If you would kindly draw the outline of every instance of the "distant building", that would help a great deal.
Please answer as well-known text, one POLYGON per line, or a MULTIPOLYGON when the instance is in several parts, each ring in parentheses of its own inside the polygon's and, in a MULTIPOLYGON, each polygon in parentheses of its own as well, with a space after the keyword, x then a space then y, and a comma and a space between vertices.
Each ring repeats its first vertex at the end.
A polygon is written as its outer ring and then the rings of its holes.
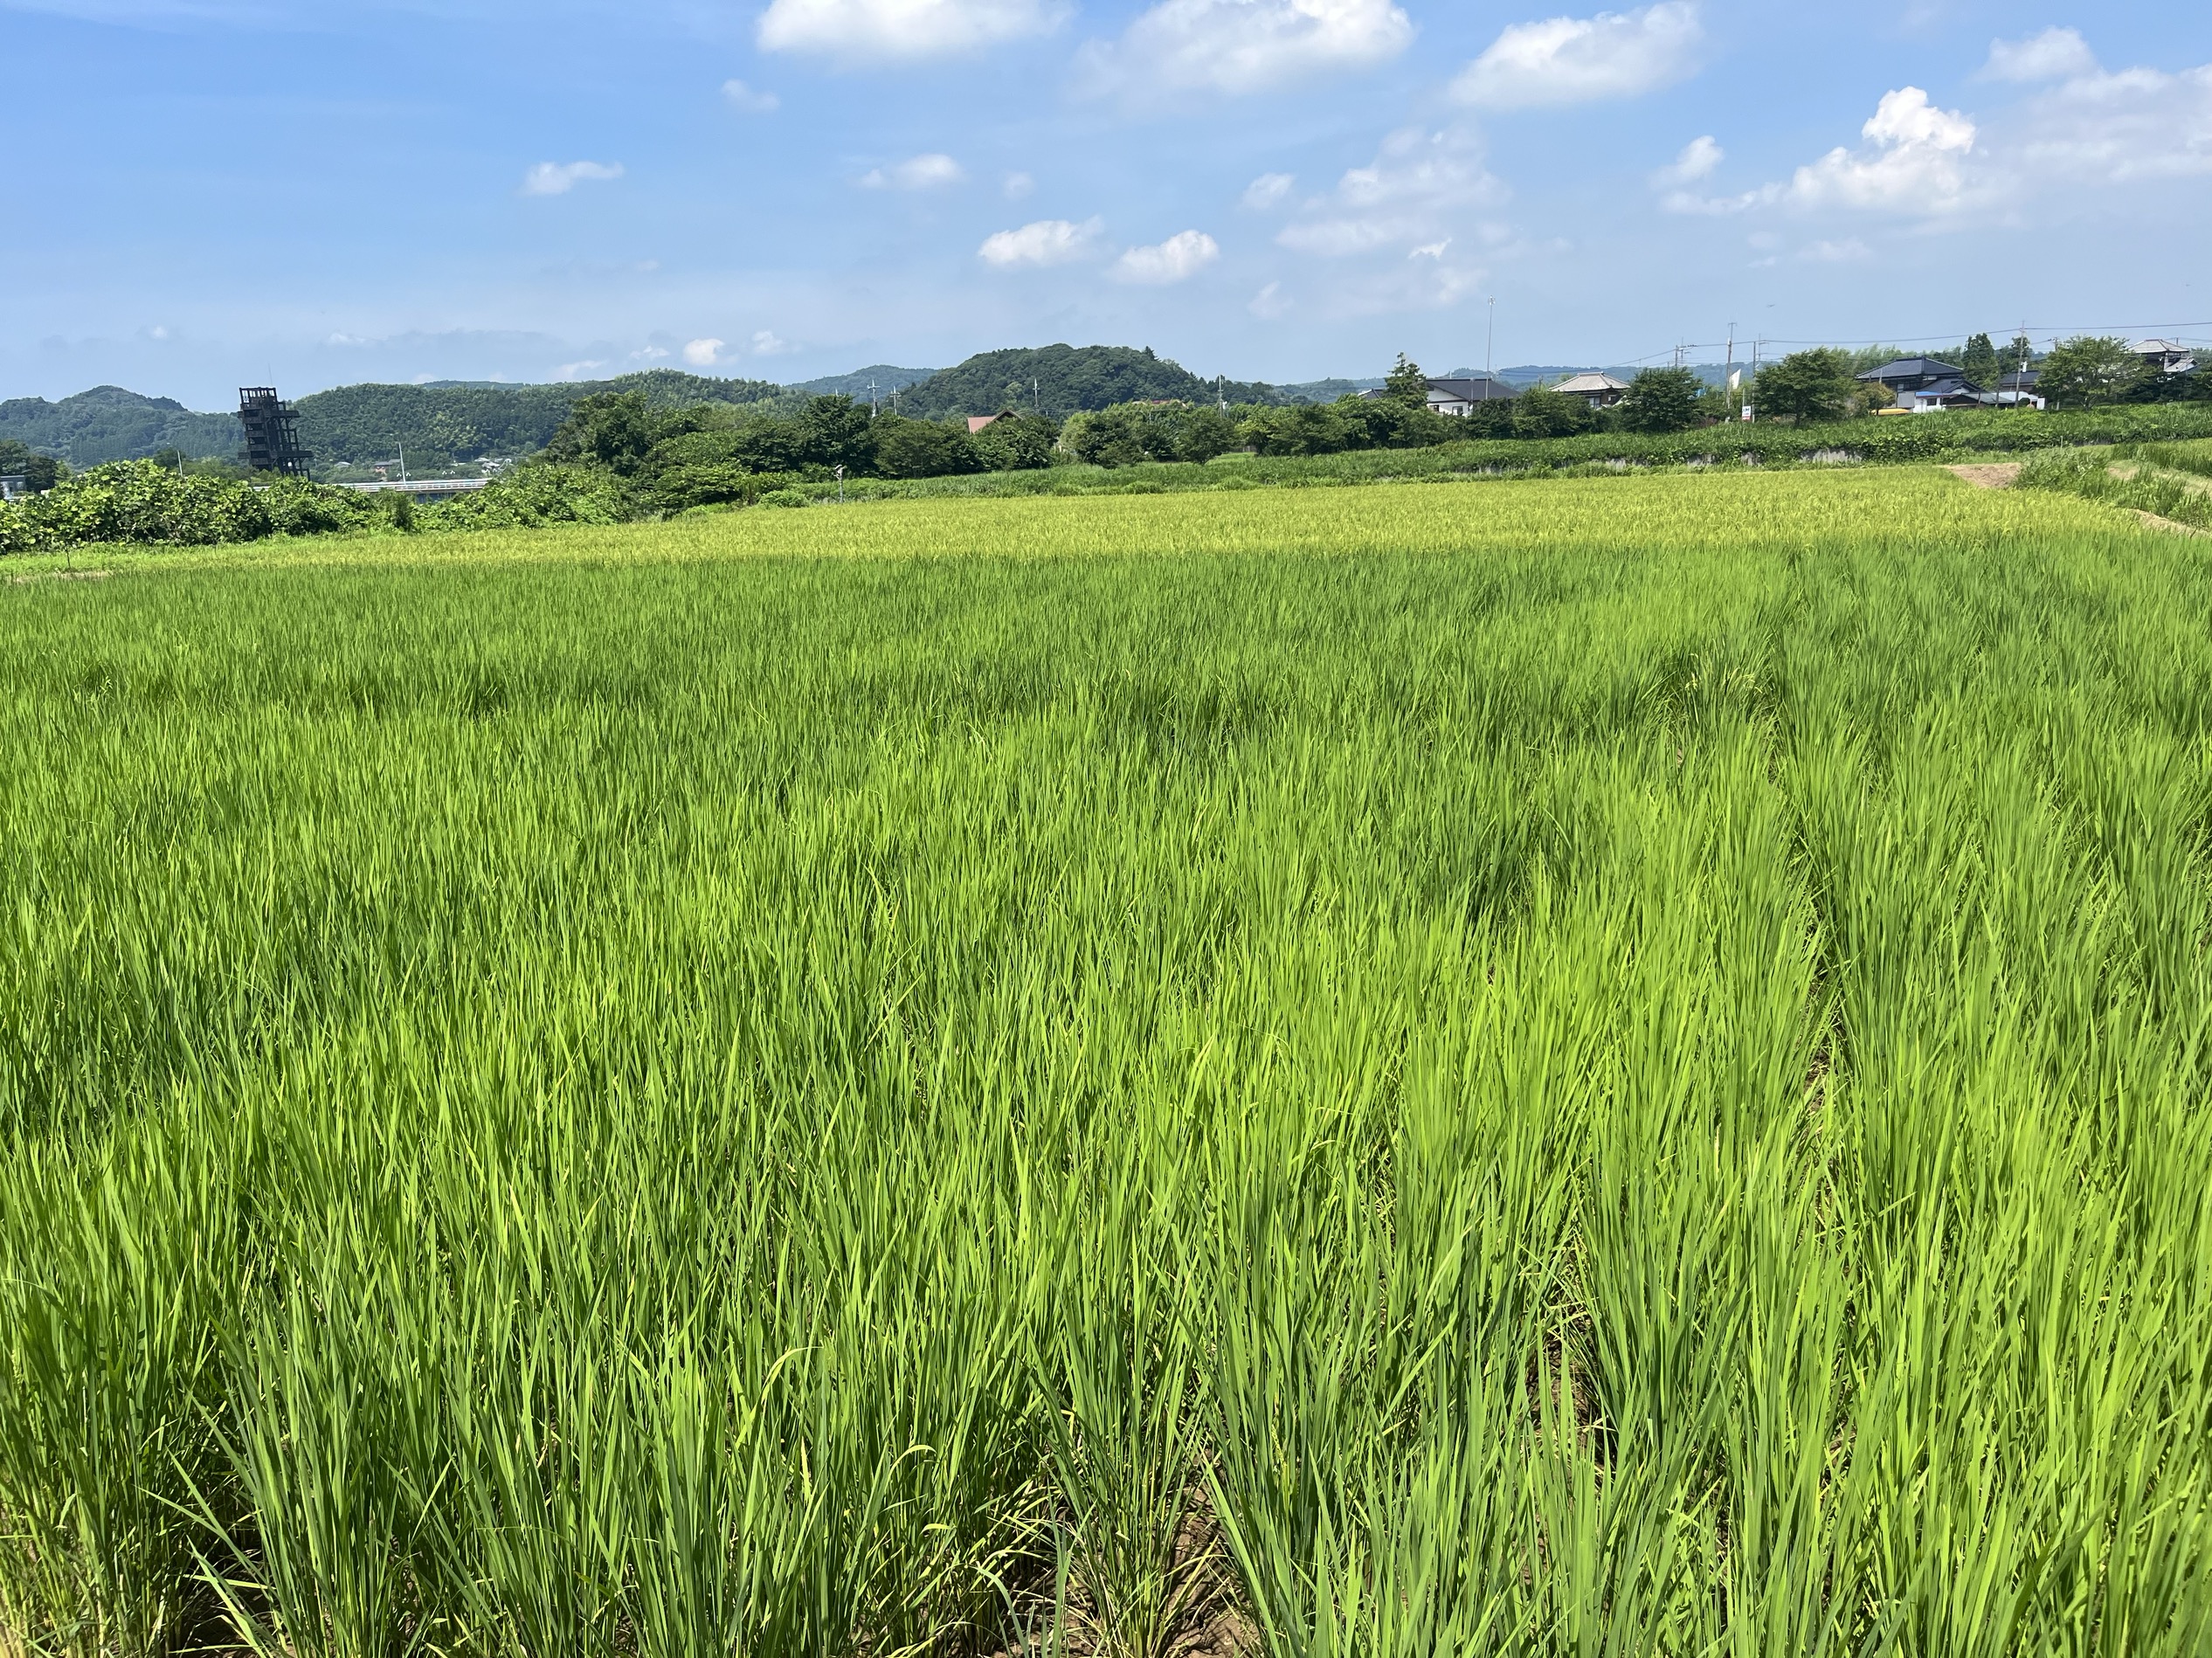
POLYGON ((2040 379, 2040 370, 2029 370, 2008 372, 2001 376, 1995 397, 1996 403, 2001 406, 2009 407, 2028 406, 2041 411, 2047 405, 2037 390, 2040 379))
POLYGON ((971 435, 980 432, 1002 417, 995 414, 990 416, 974 417, 966 417, 966 427, 971 435))
POLYGON ((1917 393, 1946 382, 1964 382, 1964 370, 1960 366, 1926 356, 1899 359, 1858 375, 1856 378, 1863 383, 1880 383, 1897 396, 1901 406, 1908 393, 1917 393))
POLYGON ((2149 371, 2155 374, 2182 374, 2195 371, 2195 362, 2193 349, 2181 342, 2160 339, 2148 339, 2136 342, 2133 349, 2135 354, 2143 359, 2149 371))
MULTIPOLYGON (((1487 374, 1472 377, 1431 378, 1427 381, 1427 405, 1433 413, 1464 418, 1476 404, 1499 400, 1509 400, 1517 394, 1510 384, 1487 374)), ((1386 388, 1375 388, 1360 392, 1361 399, 1372 400, 1391 396, 1386 388)))
POLYGON ((1587 371, 1572 376, 1552 389, 1561 394, 1586 400, 1592 410, 1602 410, 1617 404, 1629 390, 1628 383, 1603 372, 1587 371))
POLYGON ((1898 394, 1897 408, 1911 413, 1929 413, 1994 406, 1998 403, 1998 395, 1983 390, 1960 377, 1939 380, 1898 394))
POLYGON ((2149 373, 2161 375, 2184 374, 2195 372, 2196 365, 2193 349, 2181 342, 2161 339, 2146 339, 2135 343, 2132 349, 2144 362, 2149 373))

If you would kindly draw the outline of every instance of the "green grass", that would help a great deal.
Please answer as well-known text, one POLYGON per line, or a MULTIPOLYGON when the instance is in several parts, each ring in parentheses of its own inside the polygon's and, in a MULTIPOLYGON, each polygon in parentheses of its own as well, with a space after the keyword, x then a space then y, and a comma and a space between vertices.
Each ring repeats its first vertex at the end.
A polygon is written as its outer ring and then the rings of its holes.
POLYGON ((90 1655, 234 1647, 309 1657, 1169 1650, 1199 1627, 1239 1631, 1272 1654, 2196 1654, 2212 1641, 2212 1136, 2207 1125, 2212 574, 2204 549, 2058 493, 1974 491, 1938 473, 1798 473, 971 503, 126 558, 111 579, 0 587, 0 1648, 90 1655))

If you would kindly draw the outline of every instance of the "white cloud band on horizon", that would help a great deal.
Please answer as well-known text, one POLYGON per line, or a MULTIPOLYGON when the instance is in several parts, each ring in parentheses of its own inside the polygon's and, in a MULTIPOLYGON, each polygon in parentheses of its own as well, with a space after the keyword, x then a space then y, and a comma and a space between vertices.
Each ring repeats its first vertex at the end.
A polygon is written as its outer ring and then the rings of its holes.
POLYGON ((1603 12, 1585 20, 1564 17, 1510 26, 1452 82, 1452 93, 1460 102, 1493 109, 1554 107, 1633 96, 1682 79, 1695 71, 1695 50, 1704 34, 1695 0, 1663 0, 1660 3, 1625 13, 1603 12))
POLYGON ((1178 93, 1208 91, 1234 95, 1252 93, 1327 73, 1368 67, 1395 57, 1411 43, 1414 31, 1411 19, 1393 0, 1163 0, 1133 21, 1116 42, 1089 42, 1079 56, 1078 90, 1089 96, 1116 95, 1141 103, 1178 93))
POLYGON ((846 59, 913 59, 957 55, 1023 38, 1051 33, 1066 21, 1069 9, 1060 0, 774 0, 757 22, 755 38, 761 50, 817 53, 846 59))
POLYGON ((527 171, 522 187, 522 194, 537 197, 567 194, 580 181, 612 181, 625 176, 621 163, 602 163, 588 160, 563 163, 547 162, 538 163, 527 171))

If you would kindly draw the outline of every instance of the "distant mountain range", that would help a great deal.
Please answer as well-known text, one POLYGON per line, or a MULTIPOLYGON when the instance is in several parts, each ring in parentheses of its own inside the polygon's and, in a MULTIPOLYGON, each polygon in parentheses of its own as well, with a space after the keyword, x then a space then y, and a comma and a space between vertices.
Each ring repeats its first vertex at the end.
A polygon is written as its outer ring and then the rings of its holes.
MULTIPOLYGON (((397 459, 404 446, 411 469, 541 449, 579 397, 610 391, 638 391, 658 407, 711 402, 784 410, 816 395, 871 398, 905 415, 926 419, 993 413, 1008 407, 1035 407, 1055 418, 1130 401, 1213 401, 1282 404, 1329 401, 1383 384, 1381 378, 1338 378, 1283 385, 1202 377, 1147 349, 1063 345, 986 352, 943 370, 879 364, 788 385, 655 370, 604 381, 536 384, 445 380, 417 385, 363 384, 311 394, 296 400, 301 439, 320 462, 362 466, 397 459)), ((193 412, 171 398, 146 397, 119 387, 101 386, 52 403, 35 397, 0 401, 0 435, 79 466, 175 451, 189 457, 236 457, 243 439, 235 414, 193 412)), ((1581 371, 1577 365, 1522 365, 1497 371, 1498 377, 1518 386, 1581 371)), ((1725 372, 1718 365, 1697 365, 1702 377, 1717 383, 1725 372)), ((1606 370, 1632 378, 1634 367, 1606 370)))

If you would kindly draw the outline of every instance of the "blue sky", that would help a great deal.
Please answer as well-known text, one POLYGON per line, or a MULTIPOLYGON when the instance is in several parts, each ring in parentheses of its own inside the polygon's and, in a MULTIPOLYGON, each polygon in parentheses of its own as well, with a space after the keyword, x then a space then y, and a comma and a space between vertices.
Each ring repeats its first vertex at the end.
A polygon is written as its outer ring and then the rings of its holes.
POLYGON ((1682 0, 1624 10, 1407 0, 565 0, 301 4, 267 0, 0 0, 0 135, 14 192, 0 223, 0 395, 59 395, 106 381, 221 408, 241 383, 272 381, 291 393, 365 379, 586 377, 658 364, 789 381, 878 361, 940 366, 981 349, 1057 341, 1151 345, 1199 371, 1280 381, 1379 372, 1401 349, 1434 369, 1482 363, 1495 298, 1497 362, 1628 362, 1725 337, 1845 341, 2157 327, 2212 340, 2212 7, 2172 0, 2029 6, 1947 0, 1865 0, 1849 5, 1682 0))

